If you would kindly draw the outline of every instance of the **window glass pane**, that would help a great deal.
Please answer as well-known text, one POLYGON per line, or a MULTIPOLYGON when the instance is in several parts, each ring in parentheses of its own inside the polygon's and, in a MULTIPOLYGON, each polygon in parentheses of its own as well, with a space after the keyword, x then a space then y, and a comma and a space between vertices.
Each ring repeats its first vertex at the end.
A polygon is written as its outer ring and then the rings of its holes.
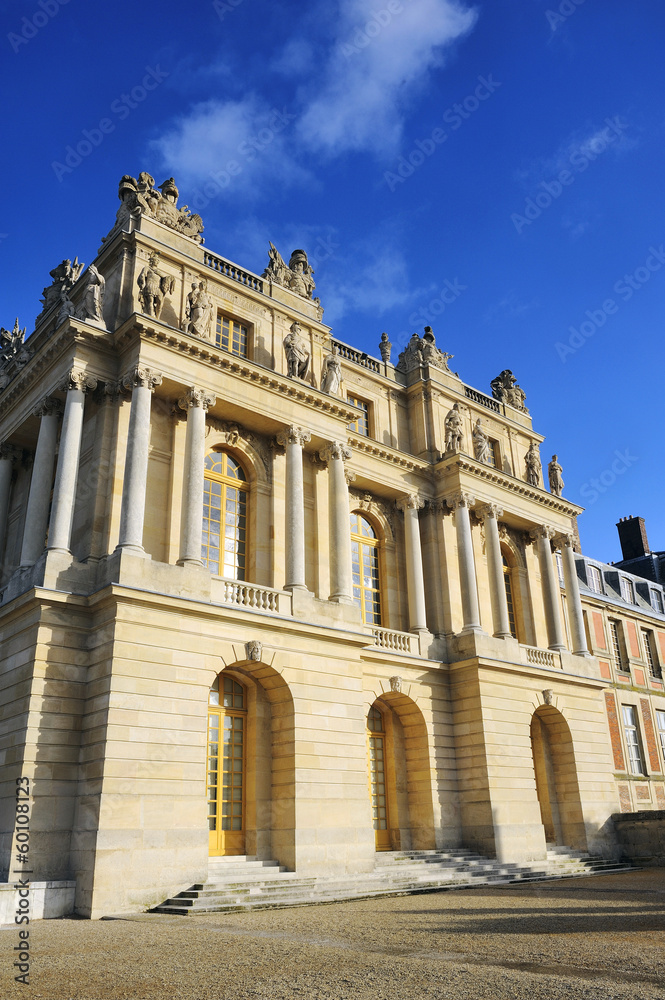
POLYGON ((354 431, 358 434, 365 436, 369 436, 369 403, 354 396, 350 395, 347 397, 350 404, 359 408, 361 412, 358 414, 357 418, 348 425, 348 429, 354 431))
POLYGON ((246 327, 237 321, 230 319, 218 311, 216 327, 216 345, 234 354, 247 357, 248 331, 246 327))
POLYGON ((206 469, 204 479, 204 514, 202 526, 202 560, 212 573, 240 580, 245 580, 245 552, 247 509, 246 476, 240 464, 227 452, 212 452, 206 458, 206 469), (220 562, 220 523, 224 520, 224 557, 220 562))

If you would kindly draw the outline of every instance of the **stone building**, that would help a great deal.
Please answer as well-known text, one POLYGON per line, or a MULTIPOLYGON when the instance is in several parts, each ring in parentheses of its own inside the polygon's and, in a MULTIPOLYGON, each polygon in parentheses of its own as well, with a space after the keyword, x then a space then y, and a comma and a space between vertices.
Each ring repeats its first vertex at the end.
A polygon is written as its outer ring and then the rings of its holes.
POLYGON ((180 208, 173 178, 158 187, 146 173, 121 179, 118 217, 91 266, 65 260, 53 270, 33 333, 3 330, 0 363, 0 550, 3 568, 0 612, 2 815, 0 871, 10 875, 18 847, 13 805, 17 777, 31 781, 30 855, 32 880, 75 882, 77 912, 89 916, 144 908, 205 877, 211 855, 255 855, 307 875, 372 871, 378 850, 470 847, 486 855, 517 862, 542 858, 552 842, 610 858, 617 851, 611 816, 621 809, 664 805, 665 698, 659 669, 665 654, 662 586, 645 601, 636 578, 580 556, 576 520, 582 509, 562 497, 561 469, 554 457, 544 486, 538 446, 523 392, 508 369, 496 377, 487 395, 462 381, 429 329, 414 335, 394 364, 388 337, 380 339, 380 361, 334 338, 325 324, 306 253, 296 249, 287 264, 273 245, 262 277, 204 248, 201 219, 180 208))

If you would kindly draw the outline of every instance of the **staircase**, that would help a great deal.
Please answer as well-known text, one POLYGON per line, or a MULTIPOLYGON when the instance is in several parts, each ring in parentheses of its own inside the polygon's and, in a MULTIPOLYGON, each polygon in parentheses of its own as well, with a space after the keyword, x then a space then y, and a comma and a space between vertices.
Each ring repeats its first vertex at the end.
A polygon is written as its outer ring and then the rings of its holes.
POLYGON ((515 864, 499 862, 463 849, 452 851, 393 851, 378 853, 374 871, 349 875, 304 877, 289 871, 275 861, 263 861, 246 855, 210 859, 208 879, 153 908, 150 912, 183 915, 210 912, 228 912, 369 898, 392 895, 406 895, 439 890, 497 884, 525 883, 571 877, 608 874, 634 870, 632 866, 589 856, 566 848, 548 848, 546 860, 515 864))

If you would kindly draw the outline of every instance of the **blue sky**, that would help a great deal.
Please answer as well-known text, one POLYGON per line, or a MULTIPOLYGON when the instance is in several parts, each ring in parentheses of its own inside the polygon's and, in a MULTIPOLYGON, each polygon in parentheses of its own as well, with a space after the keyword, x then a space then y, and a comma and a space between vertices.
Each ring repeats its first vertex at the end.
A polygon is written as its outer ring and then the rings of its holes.
POLYGON ((87 4, 80 0, 0 0, 4 77, 3 216, 0 221, 1 325, 10 327, 16 314, 30 331, 49 272, 64 256, 91 261, 116 215, 118 178, 147 169, 158 181, 175 175, 183 202, 201 212, 207 247, 259 273, 267 263, 268 239, 285 255, 302 245, 316 261, 317 290, 335 335, 376 355, 381 331, 389 332, 395 357, 413 331, 429 323, 462 379, 487 393, 492 377, 510 367, 525 390, 535 429, 546 436, 542 458, 558 453, 569 499, 588 508, 579 523, 585 553, 608 561, 620 558, 615 522, 629 514, 645 516, 652 548, 665 549, 661 496, 664 453, 661 424, 665 283, 665 188, 663 171, 665 14, 661 0, 483 0, 330 0, 325 4, 251 0, 87 4), (84 156, 66 154, 83 141, 84 156))

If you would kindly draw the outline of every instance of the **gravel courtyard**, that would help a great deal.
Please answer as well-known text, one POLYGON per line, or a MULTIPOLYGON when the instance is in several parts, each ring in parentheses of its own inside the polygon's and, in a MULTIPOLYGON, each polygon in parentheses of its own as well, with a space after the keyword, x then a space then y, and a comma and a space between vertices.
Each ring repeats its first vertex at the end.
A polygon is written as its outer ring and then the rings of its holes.
POLYGON ((30 986, 13 983, 13 948, 18 942, 17 927, 0 929, 0 996, 59 1000, 281 1000, 428 1000, 537 1000, 562 997, 601 1000, 662 1000, 665 995, 665 869, 512 887, 483 888, 347 903, 196 917, 142 916, 92 922, 70 919, 31 924, 30 986))

